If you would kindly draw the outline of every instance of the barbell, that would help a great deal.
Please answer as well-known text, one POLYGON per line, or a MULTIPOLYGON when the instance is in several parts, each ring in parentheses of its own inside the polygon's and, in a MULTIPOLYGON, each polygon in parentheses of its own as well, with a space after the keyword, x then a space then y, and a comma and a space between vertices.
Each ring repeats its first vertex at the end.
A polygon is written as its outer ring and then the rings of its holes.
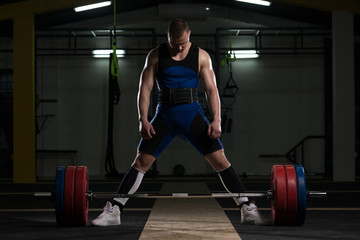
POLYGON ((87 224, 88 218, 89 201, 95 198, 179 198, 223 198, 246 197, 254 198, 259 197, 267 197, 271 202, 271 210, 272 220, 274 225, 296 225, 301 226, 305 223, 307 199, 312 198, 325 198, 328 193, 317 191, 306 191, 305 173, 302 165, 273 165, 271 172, 271 181, 270 188, 267 192, 251 193, 212 193, 208 194, 170 193, 119 194, 117 193, 96 193, 89 191, 88 171, 86 166, 58 166, 56 173, 55 194, 50 192, 35 192, 34 197, 52 197, 55 201, 55 207, 56 221, 59 226, 83 226, 87 224))

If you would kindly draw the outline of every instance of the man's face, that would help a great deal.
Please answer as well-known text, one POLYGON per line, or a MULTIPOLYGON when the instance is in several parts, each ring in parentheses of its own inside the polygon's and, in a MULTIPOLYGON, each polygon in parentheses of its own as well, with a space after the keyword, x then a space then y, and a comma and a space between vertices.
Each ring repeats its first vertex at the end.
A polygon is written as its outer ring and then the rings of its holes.
POLYGON ((190 31, 188 32, 185 31, 181 37, 179 38, 175 38, 168 34, 168 42, 171 48, 177 51, 177 52, 181 52, 184 51, 189 43, 190 31))

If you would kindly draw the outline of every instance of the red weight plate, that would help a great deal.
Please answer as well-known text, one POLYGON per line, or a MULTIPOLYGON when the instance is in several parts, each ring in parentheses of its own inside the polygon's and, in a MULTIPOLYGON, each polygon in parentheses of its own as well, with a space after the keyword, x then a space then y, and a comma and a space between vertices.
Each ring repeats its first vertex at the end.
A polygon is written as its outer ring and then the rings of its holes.
POLYGON ((286 220, 286 224, 290 225, 294 225, 296 222, 297 213, 298 209, 298 196, 297 191, 298 193, 297 186, 297 177, 295 169, 296 168, 292 165, 286 165, 285 168, 286 175, 287 193, 287 201, 286 220))
POLYGON ((73 221, 74 213, 74 198, 75 184, 76 166, 67 166, 65 172, 64 195, 64 221, 66 225, 72 225, 73 221))
POLYGON ((283 165, 275 165, 272 167, 271 176, 271 186, 272 196, 271 203, 272 215, 272 219, 274 224, 279 225, 284 224, 286 220, 287 198, 287 193, 286 180, 285 169, 283 165))
POLYGON ((87 167, 83 166, 79 166, 76 170, 75 192, 75 200, 74 204, 75 208, 74 211, 75 219, 75 223, 76 225, 80 225, 82 226, 87 224, 88 217, 88 213, 89 203, 86 193, 87 194, 89 188, 88 179, 88 174, 87 167))

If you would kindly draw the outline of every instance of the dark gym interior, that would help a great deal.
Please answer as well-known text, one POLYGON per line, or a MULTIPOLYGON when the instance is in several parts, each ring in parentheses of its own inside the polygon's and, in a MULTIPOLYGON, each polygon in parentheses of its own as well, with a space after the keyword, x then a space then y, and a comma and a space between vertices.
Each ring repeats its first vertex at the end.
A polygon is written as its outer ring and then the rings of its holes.
MULTIPOLYGON (((108 1, 107 6, 80 12, 75 11, 76 7, 102 2, 93 0, 0 0, 0 239, 244 239, 360 239, 360 159, 360 133, 359 129, 360 105, 360 75, 358 66, 360 62, 360 2, 356 0, 337 1, 305 0, 270 0, 268 6, 233 0, 208 0, 200 1, 162 0, 108 1), (95 227, 90 224, 103 210, 106 201, 111 201, 113 197, 96 198, 96 194, 114 194, 135 158, 140 139, 137 103, 139 82, 149 51, 168 41, 166 31, 170 21, 177 18, 184 19, 191 29, 190 42, 205 50, 210 58, 220 99, 221 115, 221 140, 227 158, 243 183, 247 193, 264 195, 250 197, 264 217, 274 221, 270 226, 257 226, 241 224, 241 212, 231 197, 213 197, 211 193, 227 193, 218 174, 196 149, 183 137, 176 137, 146 173, 136 194, 148 194, 156 197, 131 197, 121 213, 121 226, 95 227), (58 166, 86 166, 88 176, 86 201, 88 214, 85 226, 65 226, 59 223, 59 191, 58 166), (301 166, 305 176, 296 178, 306 180, 306 187, 297 193, 297 205, 301 203, 300 196, 306 197, 306 219, 301 224, 287 223, 278 224, 274 218, 274 210, 282 205, 274 200, 279 190, 275 188, 272 173, 273 165, 301 166), (110 52, 97 56, 96 51, 113 49, 114 43, 117 50, 116 62, 110 52), (185 193, 196 197, 175 197, 185 193), (250 51, 253 55, 245 55, 244 51, 250 51), (114 76, 114 67, 119 72, 114 76)), ((198 101, 205 115, 211 122, 212 116, 204 86, 200 84, 198 91, 198 101)), ((155 116, 159 93, 155 85, 150 96, 148 120, 155 116)), ((287 207, 292 204, 287 197, 287 207)))

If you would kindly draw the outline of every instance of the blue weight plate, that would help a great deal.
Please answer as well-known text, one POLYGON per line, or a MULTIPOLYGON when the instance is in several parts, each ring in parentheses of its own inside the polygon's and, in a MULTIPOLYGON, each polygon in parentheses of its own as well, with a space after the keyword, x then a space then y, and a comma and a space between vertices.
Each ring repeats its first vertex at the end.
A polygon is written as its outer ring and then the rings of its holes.
POLYGON ((295 165, 295 168, 297 176, 298 196, 298 210, 296 220, 296 225, 303 225, 305 221, 306 214, 307 200, 306 188, 305 173, 303 167, 300 165, 295 165))
POLYGON ((65 169, 67 169, 63 166, 59 166, 58 168, 57 166, 56 177, 55 196, 55 207, 56 221, 59 226, 62 226, 64 223, 64 191, 65 173, 65 169))

